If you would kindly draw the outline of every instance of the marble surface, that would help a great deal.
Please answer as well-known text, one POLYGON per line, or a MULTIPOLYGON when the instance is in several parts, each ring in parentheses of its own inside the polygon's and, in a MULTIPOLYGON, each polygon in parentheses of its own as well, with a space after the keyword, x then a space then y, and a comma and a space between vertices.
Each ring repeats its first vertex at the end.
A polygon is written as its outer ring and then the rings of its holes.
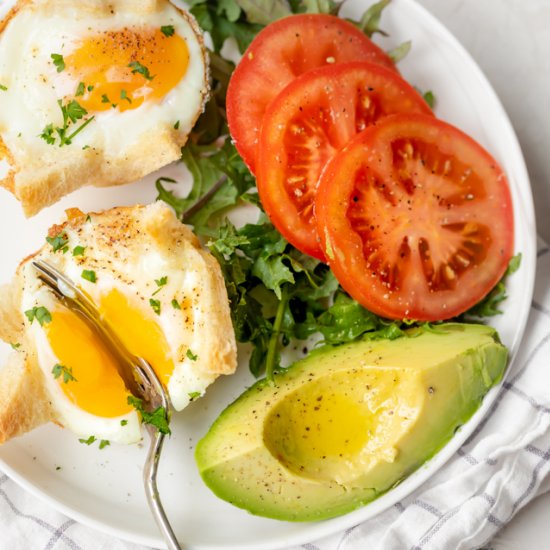
MULTIPOLYGON (((498 94, 510 118, 518 136, 526 161, 532 185, 539 234, 550 242, 550 137, 550 0, 417 0, 443 23, 462 43, 481 67, 498 94)), ((550 550, 550 542, 547 535, 550 504, 550 493, 546 493, 528 505, 506 526, 487 548, 491 550, 550 550)))

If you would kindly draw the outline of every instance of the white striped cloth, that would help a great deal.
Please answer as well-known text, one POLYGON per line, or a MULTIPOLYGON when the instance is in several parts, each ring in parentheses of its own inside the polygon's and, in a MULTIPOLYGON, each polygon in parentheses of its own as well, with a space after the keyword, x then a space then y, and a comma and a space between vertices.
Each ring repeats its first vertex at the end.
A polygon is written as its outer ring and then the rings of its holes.
MULTIPOLYGON (((455 550, 477 549, 489 543, 499 529, 532 499, 550 488, 550 352, 550 248, 540 242, 538 255, 536 288, 524 340, 511 372, 487 415, 469 439, 449 462, 434 476, 411 495, 380 515, 345 531, 319 541, 315 541, 287 550, 455 550)), ((82 525, 53 510, 20 488, 5 475, 0 474, 0 550, 144 550, 144 548, 118 540, 82 525)))

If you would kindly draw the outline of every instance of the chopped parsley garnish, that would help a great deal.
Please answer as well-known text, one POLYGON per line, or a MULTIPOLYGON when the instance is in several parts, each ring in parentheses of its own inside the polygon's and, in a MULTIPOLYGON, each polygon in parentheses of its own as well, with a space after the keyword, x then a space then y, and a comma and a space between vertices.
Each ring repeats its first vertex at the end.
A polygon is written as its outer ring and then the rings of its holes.
POLYGON ((152 299, 149 299, 149 303, 154 312, 158 315, 160 315, 161 309, 161 305, 159 300, 154 299, 150 298, 152 299))
POLYGON ((139 412, 143 423, 150 424, 156 427, 159 432, 167 435, 171 433, 169 426, 169 415, 164 407, 158 407, 151 413, 144 410, 142 400, 134 396, 128 396, 127 402, 139 412))
POLYGON ((85 92, 85 86, 84 82, 80 82, 77 87, 75 94, 76 97, 81 96, 83 96, 85 92))
POLYGON ((187 349, 186 354, 186 355, 190 360, 195 361, 198 359, 198 355, 194 354, 191 350, 192 349, 187 349))
POLYGON ((57 71, 58 73, 62 72, 65 68, 65 64, 63 56, 60 54, 56 54, 54 53, 50 56, 53 61, 54 65, 57 67, 57 71))
POLYGON ((0 90, 5 91, 9 90, 8 89, 5 85, 0 84, 0 90))
POLYGON ((31 325, 35 319, 36 319, 41 326, 50 323, 52 319, 51 314, 48 309, 43 306, 36 306, 31 309, 24 312, 31 325))
POLYGON ((175 29, 173 25, 164 25, 166 26, 161 26, 161 31, 166 37, 170 37, 174 35, 175 31, 175 29))
POLYGON ((88 437, 90 438, 85 439, 83 438, 79 438, 79 442, 84 444, 89 445, 93 444, 96 440, 96 437, 92 435, 88 437))
POLYGON ((86 247, 85 247, 78 245, 79 246, 75 246, 72 252, 72 255, 75 256, 80 256, 84 255, 86 247))
POLYGON ((171 304, 174 309, 181 309, 181 307, 176 298, 172 299, 171 304))
POLYGON ((70 368, 60 364, 56 364, 52 369, 52 373, 55 379, 58 379, 62 374, 63 378, 63 383, 67 383, 71 381, 77 381, 77 379, 73 376, 72 372, 72 368, 70 368))
POLYGON ((110 445, 110 441, 108 440, 101 440, 99 444, 99 449, 101 450, 110 445))
POLYGON ((88 91, 90 92, 94 90, 94 86, 92 85, 88 85, 87 88, 88 91))
POLYGON ((85 128, 94 118, 94 115, 84 121, 81 125, 77 127, 75 131, 68 135, 67 132, 70 126, 83 118, 88 113, 76 100, 72 100, 64 106, 61 100, 58 100, 58 104, 62 112, 63 118, 63 127, 56 127, 51 123, 45 126, 39 137, 43 139, 49 144, 54 145, 59 137, 59 147, 71 144, 73 138, 85 128))
POLYGON ((107 94, 103 94, 101 100, 102 103, 111 103, 109 98, 108 98, 107 94))
POLYGON ((84 221, 88 222, 92 222, 90 221, 92 220, 90 215, 89 214, 86 216, 86 220, 84 221))
POLYGON ((163 289, 161 288, 166 285, 168 280, 168 276, 164 276, 157 280, 155 280, 155 282, 158 288, 155 291, 152 295, 154 296, 163 289))
POLYGON ((60 249, 64 254, 69 250, 68 243, 68 239, 67 235, 64 231, 53 237, 46 237, 46 241, 52 246, 54 252, 58 252, 60 249))
POLYGON ((51 145, 55 144, 55 140, 56 140, 54 133, 54 127, 52 123, 49 123, 51 124, 46 125, 43 130, 41 134, 38 136, 40 137, 46 141, 47 143, 51 145))
POLYGON ((83 270, 81 276, 84 279, 89 281, 90 282, 94 283, 98 280, 97 279, 95 271, 91 270, 83 270))
POLYGON ((132 101, 131 99, 127 94, 127 93, 125 89, 122 89, 120 93, 120 96, 121 100, 127 100, 131 105, 132 101))
POLYGON ((18 350, 21 346, 21 344, 19 343, 10 343, 11 348, 14 350, 18 350))
POLYGON ((192 401, 200 397, 201 395, 201 393, 197 391, 193 392, 189 392, 188 395, 191 401, 192 401))
POLYGON ((120 425, 122 426, 126 426, 128 423, 129 422, 125 419, 124 419, 120 421, 120 425))
POLYGON ((180 122, 178 119, 174 125, 174 129, 178 130, 180 126, 180 122))
POLYGON ((132 74, 133 74, 137 73, 142 75, 145 79, 149 80, 153 80, 155 76, 151 76, 148 68, 143 65, 137 61, 132 62, 127 65, 132 69, 132 74))

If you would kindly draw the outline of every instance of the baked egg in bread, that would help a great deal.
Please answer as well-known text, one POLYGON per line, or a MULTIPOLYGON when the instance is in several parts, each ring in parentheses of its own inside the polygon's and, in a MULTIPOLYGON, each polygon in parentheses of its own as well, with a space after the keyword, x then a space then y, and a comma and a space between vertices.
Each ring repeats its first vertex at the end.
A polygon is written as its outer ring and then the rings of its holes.
POLYGON ((19 0, 0 24, 0 184, 12 192, 21 202, 26 215, 30 216, 82 185, 109 186, 131 182, 177 159, 191 129, 203 109, 208 93, 208 63, 201 33, 193 17, 167 0, 19 0))
POLYGON ((141 439, 138 414, 128 402, 129 393, 119 375, 114 359, 97 335, 84 320, 58 300, 48 286, 39 279, 30 260, 40 258, 63 272, 94 301, 102 315, 130 351, 150 363, 167 389, 174 408, 180 410, 203 394, 208 386, 221 374, 230 374, 236 369, 236 347, 225 286, 219 265, 164 203, 158 202, 148 206, 119 207, 101 213, 85 215, 78 210, 68 211, 68 221, 51 228, 46 243, 41 250, 21 263, 11 284, 0 289, 0 336, 15 347, 7 367, 0 372, 0 442, 51 419, 81 436, 129 444, 141 439))

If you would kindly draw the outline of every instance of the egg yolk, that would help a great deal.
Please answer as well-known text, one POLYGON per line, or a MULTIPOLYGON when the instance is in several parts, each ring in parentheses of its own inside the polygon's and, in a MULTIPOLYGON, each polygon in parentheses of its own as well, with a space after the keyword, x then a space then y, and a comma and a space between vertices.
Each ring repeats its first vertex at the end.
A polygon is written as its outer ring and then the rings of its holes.
MULTIPOLYGON (((71 379, 65 380, 63 370, 56 379, 66 396, 78 407, 94 415, 104 417, 117 417, 128 413, 133 409, 127 402, 128 392, 118 373, 116 362, 95 331, 78 315, 66 309, 58 309, 52 313, 52 321, 45 326, 46 334, 53 352, 61 365, 71 373, 71 379)), ((134 355, 142 357, 150 363, 163 383, 167 384, 173 371, 173 362, 169 357, 169 348, 163 333, 155 320, 144 316, 143 308, 133 303, 120 291, 114 289, 100 298, 99 308, 103 317, 115 331, 123 343, 134 355)))
POLYGON ((45 328, 51 348, 61 366, 68 370, 73 378, 66 380, 63 371, 58 375, 57 380, 65 394, 79 408, 97 416, 106 417, 117 417, 128 413, 133 409, 127 402, 127 396, 130 395, 118 373, 115 361, 95 331, 90 328, 87 322, 71 311, 63 309, 58 309, 52 313, 52 321, 45 328))
POLYGON ((72 53, 64 57, 65 69, 77 84, 75 96, 80 105, 90 112, 104 111, 116 107, 121 111, 138 108, 144 101, 161 99, 179 82, 186 72, 189 64, 189 52, 186 41, 174 32, 163 33, 160 29, 144 28, 139 29, 126 27, 119 30, 108 31, 93 35, 79 42, 72 53))
MULTIPOLYGON (((126 295, 114 288, 100 299, 100 312, 104 318, 116 332, 124 345, 136 356, 144 358, 154 369, 161 382, 167 386, 175 366, 169 356, 169 347, 163 332, 153 317, 144 317, 143 304, 131 302, 126 295)), ((147 314, 154 314, 147 304, 147 314)))

